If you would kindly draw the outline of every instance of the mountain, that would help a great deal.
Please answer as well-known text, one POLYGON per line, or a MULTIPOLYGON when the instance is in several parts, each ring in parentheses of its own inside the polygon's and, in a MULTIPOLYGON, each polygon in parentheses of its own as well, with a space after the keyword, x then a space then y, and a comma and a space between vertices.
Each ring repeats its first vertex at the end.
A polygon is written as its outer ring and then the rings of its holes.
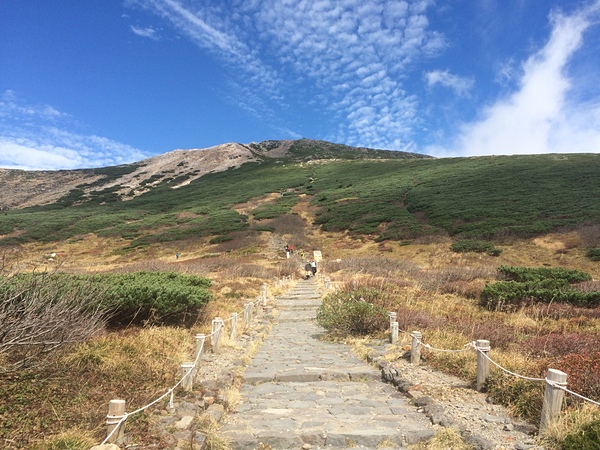
POLYGON ((112 167, 76 170, 42 171, 31 171, 0 169, 0 211, 54 203, 70 193, 80 193, 79 197, 83 200, 92 196, 96 193, 109 191, 124 200, 138 196, 165 182, 169 182, 171 188, 177 189, 209 173, 220 172, 239 167, 244 163, 271 160, 295 162, 325 159, 403 159, 428 158, 428 156, 406 152, 360 148, 314 140, 303 139, 299 140, 272 140, 248 144, 228 143, 204 149, 176 150, 131 164, 112 167))
MULTIPOLYGON (((117 240, 126 248, 141 248, 173 242, 205 243, 241 239, 245 233, 264 232, 287 235, 291 227, 300 233, 303 225, 317 225, 321 230, 380 241, 392 240, 406 242, 430 239, 475 239, 498 240, 536 236, 557 231, 590 227, 592 236, 600 223, 600 182, 600 154, 527 155, 437 159, 415 154, 358 148, 305 139, 296 141, 270 141, 248 144, 227 144, 203 150, 179 150, 128 165, 76 171, 40 172, 5 171, 0 174, 0 188, 4 211, 0 216, 0 246, 73 240, 92 235, 117 240)), ((588 239, 585 248, 599 247, 600 239, 588 239)))

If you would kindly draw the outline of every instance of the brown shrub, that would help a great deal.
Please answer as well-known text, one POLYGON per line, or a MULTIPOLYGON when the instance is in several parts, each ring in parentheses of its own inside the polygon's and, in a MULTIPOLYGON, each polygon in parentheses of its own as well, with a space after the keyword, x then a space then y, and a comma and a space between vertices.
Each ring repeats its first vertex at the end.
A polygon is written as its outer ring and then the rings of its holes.
MULTIPOLYGON (((557 366, 558 368, 568 374, 567 382, 569 383, 569 389, 579 394, 592 399, 596 401, 600 400, 600 351, 572 354, 568 354, 561 359, 557 366)), ((575 403, 579 402, 572 396, 568 396, 568 401, 575 403)))
POLYGON ((474 341, 480 339, 490 340, 490 345, 494 348, 505 349, 516 340, 517 334, 517 330, 513 327, 494 320, 474 321, 470 324, 466 323, 466 320, 454 321, 456 329, 462 332, 470 340, 474 341))
POLYGON ((585 334, 573 333, 564 334, 558 333, 550 333, 548 334, 534 337, 522 342, 519 347, 522 352, 533 357, 562 357, 574 353, 587 353, 596 351, 599 337, 585 334))
POLYGON ((551 303, 553 304, 534 304, 523 308, 523 313, 527 316, 539 321, 546 319, 560 320, 561 319, 573 319, 577 318, 588 319, 600 319, 600 308, 589 309, 587 308, 580 308, 567 304, 551 303))
POLYGON ((250 247, 259 247, 263 245, 260 234, 255 231, 242 231, 229 234, 233 239, 216 244, 213 251, 224 253, 238 250, 250 247))
POLYGON ((586 281, 588 282, 584 282, 576 284, 572 286, 575 289, 579 291, 586 292, 599 292, 600 290, 600 281, 586 281))
POLYGON ((306 223, 298 214, 285 214, 283 215, 263 222, 265 225, 273 227, 275 229, 275 233, 282 235, 290 235, 294 237, 294 245, 299 248, 307 246, 308 242, 305 232, 306 228, 306 223))
POLYGON ((397 318, 399 329, 409 332, 415 330, 422 331, 427 330, 442 329, 449 326, 449 318, 437 316, 423 310, 400 306, 397 306, 394 310, 397 314, 397 318))
POLYGON ((417 282, 422 289, 429 291, 437 291, 449 283, 460 282, 469 282, 481 279, 487 280, 496 278, 497 272, 496 267, 481 265, 475 267, 459 266, 447 267, 422 271, 417 278, 417 282))
POLYGON ((589 224, 580 226, 577 231, 578 233, 583 247, 590 248, 600 247, 600 224, 589 224))
POLYGON ((365 257, 350 258, 339 261, 340 270, 347 269, 355 273, 362 273, 379 277, 390 278, 396 278, 400 276, 406 277, 415 275, 421 271, 420 267, 413 263, 407 261, 395 260, 380 256, 365 257))
POLYGON ((482 280, 472 281, 461 281, 456 281, 448 282, 440 286, 439 293, 446 294, 454 294, 458 295, 462 297, 471 299, 478 298, 486 283, 482 280))

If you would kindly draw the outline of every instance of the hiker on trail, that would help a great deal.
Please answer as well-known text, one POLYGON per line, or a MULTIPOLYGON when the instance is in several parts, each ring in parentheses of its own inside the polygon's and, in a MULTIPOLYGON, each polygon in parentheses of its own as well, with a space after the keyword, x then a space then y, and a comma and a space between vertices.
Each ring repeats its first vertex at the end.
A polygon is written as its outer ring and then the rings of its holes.
POLYGON ((314 276, 316 276, 317 270, 317 265, 315 261, 314 260, 309 263, 310 264, 310 268, 313 275, 314 276))
POLYGON ((305 279, 308 280, 312 272, 311 264, 308 262, 307 262, 304 269, 305 269, 305 279))
POLYGON ((175 255, 177 260, 179 257, 179 253, 176 253, 175 255))
POLYGON ((290 246, 286 244, 285 248, 286 256, 289 260, 290 256, 290 246))

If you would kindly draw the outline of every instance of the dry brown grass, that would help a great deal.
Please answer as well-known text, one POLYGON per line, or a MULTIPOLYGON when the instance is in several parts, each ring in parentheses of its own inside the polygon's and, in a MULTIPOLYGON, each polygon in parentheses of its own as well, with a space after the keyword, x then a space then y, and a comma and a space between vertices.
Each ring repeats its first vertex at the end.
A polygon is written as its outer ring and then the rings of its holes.
POLYGON ((562 413, 559 418, 548 426, 541 437, 541 442, 547 450, 559 450, 561 447, 561 442, 567 434, 576 432, 588 424, 600 420, 600 409, 596 406, 587 404, 577 409, 568 410, 562 413))

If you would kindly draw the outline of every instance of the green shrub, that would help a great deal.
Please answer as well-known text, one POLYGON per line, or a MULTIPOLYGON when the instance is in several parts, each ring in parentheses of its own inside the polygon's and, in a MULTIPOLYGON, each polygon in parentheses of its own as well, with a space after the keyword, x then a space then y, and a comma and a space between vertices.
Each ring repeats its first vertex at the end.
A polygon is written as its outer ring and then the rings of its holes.
POLYGON ((499 266, 498 271, 505 279, 521 282, 537 282, 543 280, 564 280, 570 284, 593 280, 592 279, 591 275, 576 269, 554 268, 534 268, 507 266, 499 266))
POLYGON ((375 296, 382 295, 381 290, 370 288, 362 288, 352 292, 343 292, 331 294, 325 297, 317 313, 317 322, 332 334, 337 336, 368 335, 384 331, 389 325, 388 313, 380 306, 373 304, 370 300, 375 296))
POLYGON ((595 261, 600 261, 600 248, 591 248, 587 250, 586 255, 590 260, 595 261))
POLYGON ((583 426, 578 430, 566 435, 560 446, 560 450, 600 450, 600 419, 583 426))
POLYGON ((212 244, 217 244, 229 241, 231 241, 235 238, 233 236, 229 235, 220 235, 210 239, 209 243, 212 244))
POLYGON ((461 240, 454 242, 451 246, 451 250, 458 253, 471 252, 482 253, 486 253, 491 256, 499 256, 502 251, 494 247, 492 243, 488 241, 476 240, 461 240))
POLYGON ((569 284, 592 280, 590 275, 582 271, 559 268, 532 268, 501 266, 498 270, 506 278, 510 280, 486 284, 480 295, 480 305, 490 310, 508 311, 513 310, 524 303, 531 302, 554 303, 567 303, 581 307, 594 307, 600 304, 600 292, 595 291, 585 292, 574 289, 569 284))
MULTIPOLYGON (((45 293, 45 298, 49 301, 59 298, 64 290, 68 289, 95 293, 90 299, 90 307, 94 306, 109 311, 109 324, 115 326, 146 323, 159 324, 189 325, 195 321, 199 310, 212 298, 208 288, 211 284, 210 280, 197 276, 168 272, 136 272, 120 274, 113 273, 89 275, 53 274, 54 283, 45 285, 43 289, 50 289, 54 291, 45 293)), ((30 274, 23 274, 1 282, 1 290, 18 289, 30 274)))
POLYGON ((538 420, 541 414, 544 387, 543 383, 525 380, 507 375, 502 373, 492 373, 488 378, 486 385, 486 391, 494 400, 508 407, 515 416, 524 418, 531 421, 538 420))

